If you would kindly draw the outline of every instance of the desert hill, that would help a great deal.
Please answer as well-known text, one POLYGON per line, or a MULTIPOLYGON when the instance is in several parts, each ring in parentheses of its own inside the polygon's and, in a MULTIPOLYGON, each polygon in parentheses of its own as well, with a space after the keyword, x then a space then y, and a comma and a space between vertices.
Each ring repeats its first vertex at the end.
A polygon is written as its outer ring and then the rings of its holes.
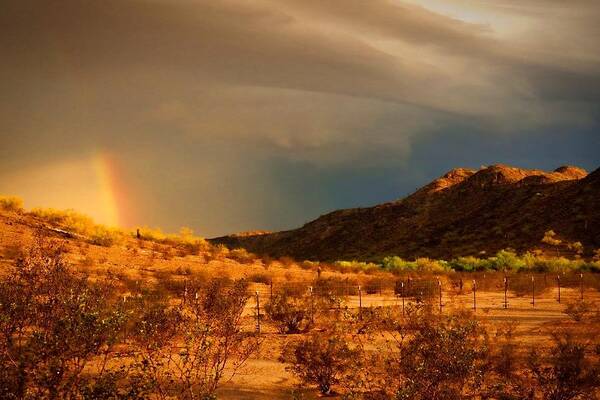
POLYGON ((551 246, 540 242, 546 231, 553 230, 561 242, 557 247, 566 255, 570 243, 580 242, 587 254, 600 247, 600 168, 589 174, 581 168, 565 166, 549 172, 516 168, 499 164, 478 170, 459 168, 449 172, 418 190, 408 197, 372 207, 341 210, 324 215, 294 230, 256 235, 234 235, 211 239, 215 243, 221 243, 233 248, 242 247, 250 251, 271 256, 289 256, 300 259, 321 260, 377 260, 389 255, 397 255, 404 258, 431 257, 447 259, 465 255, 490 254, 507 247, 520 251, 540 249, 552 252, 551 246))

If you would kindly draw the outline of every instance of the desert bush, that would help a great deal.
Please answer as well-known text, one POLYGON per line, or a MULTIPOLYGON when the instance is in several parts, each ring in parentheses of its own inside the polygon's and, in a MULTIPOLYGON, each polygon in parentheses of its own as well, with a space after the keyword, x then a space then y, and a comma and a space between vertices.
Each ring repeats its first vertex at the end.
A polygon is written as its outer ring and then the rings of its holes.
POLYGON ((161 242, 166 240, 167 235, 163 233, 161 229, 157 228, 142 227, 138 229, 140 238, 146 240, 157 242, 161 242))
POLYGON ((211 258, 219 260, 221 260, 227 257, 230 251, 225 245, 219 244, 215 246, 211 246, 210 249, 211 258))
POLYGON ((409 317, 421 311, 423 304, 408 304, 405 309, 405 318, 401 316, 401 312, 398 308, 386 307, 368 307, 364 308, 358 312, 351 312, 349 309, 344 316, 344 329, 349 332, 353 332, 358 335, 382 333, 387 331, 398 332, 401 328, 405 327, 409 317))
POLYGON ((355 273, 359 273, 372 274, 382 270, 378 264, 353 260, 354 261, 341 261, 336 261, 333 265, 334 270, 341 271, 339 272, 346 273, 351 272, 355 273))
POLYGON ((191 254, 189 255, 197 254, 201 251, 206 250, 211 246, 208 243, 204 238, 194 235, 194 231, 190 228, 182 227, 178 235, 167 235, 167 241, 184 253, 191 254))
POLYGON ((5 211, 18 212, 23 212, 23 201, 21 198, 13 196, 0 196, 0 209, 5 211))
POLYGON ((440 400, 474 398, 482 393, 484 378, 489 368, 489 354, 485 331, 478 323, 467 314, 457 314, 445 317, 436 316, 428 305, 418 304, 409 306, 404 315, 390 309, 380 308, 377 313, 363 315, 352 322, 353 329, 366 323, 370 328, 364 329, 352 338, 353 362, 347 376, 339 384, 346 388, 348 398, 375 400, 394 399, 436 399, 440 400))
POLYGON ((408 261, 396 256, 389 256, 384 258, 381 263, 381 269, 397 274, 416 272, 427 272, 438 273, 451 271, 460 272, 476 272, 495 271, 541 273, 553 272, 584 271, 600 271, 600 265, 595 261, 587 262, 581 259, 570 260, 563 257, 544 257, 531 253, 526 253, 521 256, 509 249, 499 251, 495 256, 480 258, 472 256, 457 257, 449 261, 420 258, 414 261, 408 261))
MULTIPOLYGON (((312 284, 313 292, 316 296, 329 297, 334 297, 341 301, 348 296, 357 294, 358 282, 353 279, 351 280, 347 278, 343 279, 332 277, 322 278, 314 280, 312 284)), ((332 302, 336 303, 337 301, 332 302)))
POLYGON ((49 208, 35 208, 30 211, 31 215, 44 220, 49 223, 61 227, 78 234, 85 234, 90 232, 95 224, 91 218, 72 210, 60 210, 49 208))
POLYGON ((272 280, 272 276, 266 273, 262 273, 258 272, 260 273, 255 273, 248 276, 248 281, 251 282, 263 284, 267 285, 271 284, 272 280))
POLYGON ((387 256, 382 261, 382 269, 392 272, 407 272, 416 271, 418 266, 416 262, 412 261, 407 261, 397 256, 387 256))
POLYGON ((157 388, 157 396, 162 399, 172 396, 183 399, 207 399, 214 398, 214 394, 219 384, 225 375, 234 375, 245 363, 250 355, 257 350, 260 342, 255 335, 242 330, 242 314, 248 298, 247 285, 244 281, 237 281, 231 284, 221 279, 214 279, 205 284, 190 287, 190 293, 196 294, 175 307, 165 303, 156 304, 144 313, 136 325, 135 336, 139 350, 137 356, 143 365, 147 366, 145 371, 147 379, 157 388))
MULTIPOLYGON (((210 249, 211 247, 205 239, 194 235, 194 233, 192 229, 183 226, 178 234, 165 234, 158 228, 141 227, 135 232, 130 233, 133 237, 137 237, 138 232, 141 239, 153 242, 156 244, 160 244, 169 246, 178 250, 181 255, 192 255, 197 254, 201 251, 210 249)), ((220 248, 215 248, 214 251, 225 257, 225 254, 220 254, 220 248)))
POLYGON ((419 302, 427 301, 433 298, 438 292, 437 281, 431 280, 420 280, 409 277, 405 279, 399 279, 394 282, 394 295, 399 296, 410 297, 414 298, 419 302))
POLYGON ((515 342, 515 331, 518 324, 514 322, 506 322, 498 327, 495 334, 494 341, 494 346, 491 346, 490 351, 490 361, 494 371, 500 375, 504 379, 512 379, 517 375, 518 365, 517 346, 515 342))
POLYGON ((417 271, 423 272, 438 273, 445 272, 451 270, 447 262, 443 260, 436 260, 428 258, 419 258, 416 260, 417 266, 417 271))
POLYGON ((107 381, 110 373, 114 372, 107 368, 107 361, 114 357, 114 347, 121 336, 126 314, 110 300, 114 298, 109 282, 102 285, 91 284, 86 277, 76 275, 62 257, 63 249, 61 245, 38 237, 35 243, 16 264, 13 271, 0 285, 0 385, 2 398, 45 398, 52 399, 81 397, 85 387, 97 386, 101 380, 107 381), (99 374, 91 375, 85 373, 87 367, 99 356, 103 361, 103 367, 99 374))
POLYGON ((118 229, 114 228, 110 228, 100 225, 95 225, 92 230, 89 234, 90 243, 101 246, 108 247, 121 243, 124 239, 123 232, 118 229))
POLYGON ((532 296, 534 288, 535 286, 535 296, 538 297, 547 290, 556 285, 556 280, 554 276, 550 276, 545 274, 541 275, 516 274, 509 276, 509 290, 517 296, 532 296), (531 282, 533 278, 535 282, 531 282))
POLYGON ((301 340, 296 343, 289 344, 284 350, 280 360, 291 365, 287 368, 305 384, 316 385, 322 394, 331 394, 333 386, 339 383, 346 375, 357 354, 349 346, 341 332, 319 332, 310 334, 307 338, 301 340))
POLYGON ((385 285, 387 280, 384 278, 371 278, 364 282, 363 286, 362 284, 362 289, 368 294, 372 294, 381 293, 385 285))
POLYGON ((257 259, 256 255, 253 254, 242 248, 236 248, 238 249, 234 249, 229 252, 229 258, 239 262, 239 263, 250 264, 254 263, 257 259))
POLYGON ((544 399, 553 400, 592 399, 597 394, 600 387, 600 361, 587 352, 586 344, 575 341, 569 332, 559 331, 553 333, 554 346, 545 353, 536 348, 531 351, 527 360, 527 364, 536 384, 544 399))
POLYGON ((493 270, 500 271, 518 271, 526 268, 526 264, 524 260, 518 256, 515 252, 508 250, 501 250, 493 257, 488 260, 489 264, 488 268, 493 270))
POLYGON ((44 220, 48 223, 64 230, 72 234, 84 236, 92 244, 108 247, 122 242, 125 236, 123 232, 116 228, 112 228, 97 224, 89 217, 72 210, 58 210, 49 208, 45 209, 39 208, 31 210, 30 214, 36 217, 44 220))
POLYGON ((556 237, 556 233, 552 230, 549 230, 544 233, 544 236, 541 241, 544 243, 551 245, 556 246, 560 245, 562 243, 561 240, 556 237))
POLYGON ((580 271, 585 272, 589 272, 597 274, 600 273, 600 261, 593 261, 591 262, 583 262, 580 268, 580 271))
POLYGON ((284 287, 284 289, 275 294, 272 299, 265 307, 266 313, 270 320, 274 322, 279 332, 283 334, 294 334, 308 331, 312 327, 314 314, 314 305, 309 295, 297 293, 284 287))
POLYGON ((482 384, 482 379, 486 368, 487 348, 481 337, 481 331, 476 321, 462 316, 452 316, 436 320, 426 317, 418 323, 414 334, 407 342, 402 342, 396 354, 392 353, 387 363, 390 376, 388 388, 393 390, 396 399, 460 399, 477 393, 482 384))
POLYGON ((581 301, 573 302, 568 303, 564 312, 571 317, 574 321, 579 322, 583 321, 585 318, 591 316, 593 309, 593 305, 587 302, 581 301))

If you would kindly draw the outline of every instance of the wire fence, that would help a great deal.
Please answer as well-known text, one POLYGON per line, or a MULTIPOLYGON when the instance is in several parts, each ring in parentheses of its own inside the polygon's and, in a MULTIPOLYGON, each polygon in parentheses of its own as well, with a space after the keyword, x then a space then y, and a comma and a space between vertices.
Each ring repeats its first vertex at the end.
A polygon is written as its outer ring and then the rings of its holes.
MULTIPOLYGON (((428 304, 443 313, 456 309, 471 309, 475 314, 497 310, 527 311, 546 312, 549 318, 555 318, 569 304, 585 302, 597 307, 600 302, 600 276, 596 274, 533 274, 471 273, 422 277, 409 275, 392 279, 373 278, 360 282, 348 279, 332 278, 318 278, 312 281, 276 281, 250 282, 248 286, 248 300, 246 304, 244 315, 256 319, 256 328, 260 331, 262 322, 266 320, 265 309, 277 296, 286 295, 293 298, 316 299, 326 299, 331 311, 343 309, 361 313, 364 308, 387 307, 397 307, 403 310, 414 304, 428 304)), ((193 301, 202 295, 202 286, 189 284, 186 280, 163 282, 163 294, 143 293, 142 289, 123 295, 123 303, 135 296, 150 299, 175 298, 182 302, 193 301)), ((222 288, 233 288, 234 282, 223 282, 222 288)))

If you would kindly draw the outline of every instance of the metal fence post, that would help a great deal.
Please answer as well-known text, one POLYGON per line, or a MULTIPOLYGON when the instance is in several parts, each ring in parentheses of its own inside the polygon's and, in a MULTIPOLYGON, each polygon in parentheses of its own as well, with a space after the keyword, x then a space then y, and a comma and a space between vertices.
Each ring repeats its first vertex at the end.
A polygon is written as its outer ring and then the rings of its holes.
POLYGON ((402 306, 402 312, 403 318, 405 315, 405 300, 404 287, 404 283, 402 280, 401 284, 401 288, 402 306))
POLYGON ((473 293, 473 309, 475 313, 477 309, 476 297, 477 285, 477 284, 475 279, 473 279, 472 283, 473 283, 472 287, 473 293))
POLYGON ((531 303, 534 308, 535 306, 535 279, 533 275, 531 276, 532 288, 532 301, 531 303))
POLYGON ((580 273, 580 300, 583 301, 584 299, 584 288, 583 273, 580 273))
POLYGON ((359 319, 363 320, 362 319, 362 294, 361 287, 359 284, 358 288, 359 302, 359 319))
POLYGON ((259 334, 261 333, 260 311, 260 307, 259 292, 257 291, 255 291, 256 304, 257 322, 256 329, 259 334))
POLYGON ((314 311, 313 292, 313 287, 311 286, 309 287, 310 303, 310 312, 311 324, 315 323, 314 322, 314 311))
POLYGON ((507 297, 508 287, 508 279, 505 275, 504 280, 504 308, 507 309, 508 307, 507 297))
POLYGON ((560 275, 557 275, 557 279, 558 297, 558 302, 560 305, 561 301, 561 288, 560 279, 560 275))
POLYGON ((443 304, 442 301, 442 287, 441 282, 439 279, 437 280, 439 292, 439 309, 441 315, 442 313, 443 304))

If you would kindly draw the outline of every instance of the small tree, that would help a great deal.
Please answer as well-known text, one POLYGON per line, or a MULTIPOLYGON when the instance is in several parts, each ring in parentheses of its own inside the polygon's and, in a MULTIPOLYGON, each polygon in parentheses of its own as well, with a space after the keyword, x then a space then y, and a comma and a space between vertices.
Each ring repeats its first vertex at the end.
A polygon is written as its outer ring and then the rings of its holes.
POLYGON ((2 210, 16 212, 23 212, 23 201, 21 198, 13 196, 0 196, 0 209, 2 210))
POLYGON ((559 256, 559 246, 561 245, 562 241, 556 237, 556 233, 552 230, 549 230, 544 233, 544 237, 541 239, 542 243, 545 243, 556 248, 557 256, 559 256))
POLYGON ((288 369, 298 377, 304 384, 313 384, 317 385, 320 392, 324 394, 330 394, 332 390, 332 386, 339 383, 349 369, 356 355, 355 351, 351 350, 341 334, 325 332, 312 333, 309 337, 289 346, 284 351, 281 357, 281 361, 290 363, 288 369))
MULTIPOLYGON (((113 301, 111 284, 96 285, 89 282, 86 277, 75 274, 62 257, 63 249, 59 242, 50 242, 39 236, 32 247, 26 250, 6 279, 0 283, 0 397, 9 399, 14 398, 78 398, 86 388, 103 386, 107 389, 109 380, 119 379, 121 375, 108 368, 108 361, 115 357, 114 348, 120 338, 126 315, 113 301), (93 376, 85 373, 87 367, 94 359, 100 359, 101 371, 93 376)), ((126 393, 115 388, 111 392, 112 398, 124 398, 126 393)))
POLYGON ((275 324, 279 332, 283 334, 295 334, 308 331, 312 326, 312 316, 314 312, 315 303, 310 300, 313 300, 306 295, 293 293, 285 288, 282 292, 274 295, 272 301, 268 303, 265 307, 266 312, 268 316, 275 324))
POLYGON ((433 400, 460 399, 465 394, 475 394, 482 383, 482 378, 486 365, 487 349, 485 345, 480 339, 480 333, 478 325, 475 321, 459 317, 451 317, 447 319, 436 320, 427 318, 419 325, 413 337, 400 347, 397 359, 391 362, 389 372, 396 377, 396 399, 429 399, 433 400))
POLYGON ((154 305, 136 325, 137 338, 140 348, 138 356, 147 376, 157 388, 159 398, 169 398, 172 394, 182 399, 211 399, 227 371, 230 376, 235 375, 251 355, 257 350, 260 343, 255 334, 242 331, 242 314, 248 298, 247 285, 244 281, 237 281, 230 285, 223 279, 214 279, 205 285, 190 283, 188 289, 193 295, 191 299, 183 299, 179 305, 174 307, 166 303, 154 305))
POLYGON ((594 394, 600 387, 600 362, 586 353, 586 346, 573 340, 572 336, 567 332, 558 332, 553 334, 554 345, 547 354, 543 355, 536 349, 531 350, 527 360, 530 371, 543 395, 543 399, 552 400, 592 399, 594 394))

